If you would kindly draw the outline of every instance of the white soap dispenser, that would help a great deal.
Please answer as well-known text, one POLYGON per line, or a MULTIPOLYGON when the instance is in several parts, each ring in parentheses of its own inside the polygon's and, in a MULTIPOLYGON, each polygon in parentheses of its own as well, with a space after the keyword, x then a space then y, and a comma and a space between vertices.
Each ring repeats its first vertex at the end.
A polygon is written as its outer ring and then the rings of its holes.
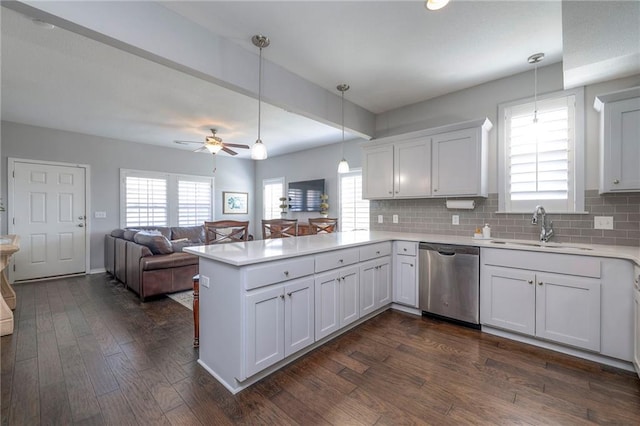
POLYGON ((482 237, 485 239, 490 239, 491 237, 491 229, 489 224, 485 224, 485 225, 482 229, 482 237))

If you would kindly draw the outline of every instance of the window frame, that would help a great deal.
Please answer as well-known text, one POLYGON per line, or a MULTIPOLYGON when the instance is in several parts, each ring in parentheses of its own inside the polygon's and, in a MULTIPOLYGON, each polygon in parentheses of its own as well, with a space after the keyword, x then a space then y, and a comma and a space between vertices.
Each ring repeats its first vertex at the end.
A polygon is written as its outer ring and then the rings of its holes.
MULTIPOLYGON (((342 179, 346 177, 355 176, 359 175, 361 180, 361 185, 363 184, 363 177, 362 168, 351 168, 349 172, 340 174, 338 174, 338 201, 339 199, 338 207, 339 229, 341 231, 348 231, 361 230, 364 228, 356 228, 352 230, 345 230, 343 226, 344 222, 342 212, 343 207, 342 194, 343 190, 342 185, 342 179)), ((368 205, 368 215, 369 219, 367 222, 366 230, 371 230, 370 207, 370 200, 362 198, 362 201, 366 201, 368 205)), ((361 187, 361 193, 363 192, 363 188, 361 187)), ((357 227, 357 220, 356 225, 357 227)))
POLYGON ((129 226, 126 222, 126 177, 137 177, 151 179, 160 179, 165 180, 167 193, 166 194, 167 203, 166 207, 167 211, 167 224, 158 226, 177 227, 179 218, 179 199, 178 180, 193 181, 210 183, 210 215, 209 220, 213 220, 215 209, 214 190, 215 178, 206 176, 171 173, 120 168, 120 202, 119 221, 121 229, 129 226))
MULTIPOLYGON (((574 96, 575 100, 574 115, 574 133, 573 152, 569 151, 569 162, 572 163, 569 181, 573 181, 573 188, 568 191, 573 194, 572 199, 567 201, 568 209, 559 209, 549 204, 550 208, 544 207, 549 213, 566 213, 571 214, 584 213, 585 173, 584 169, 585 159, 585 100, 584 87, 580 87, 538 95, 537 98, 538 102, 551 99, 559 99, 574 96)), ((498 199, 499 213, 531 213, 537 204, 545 205, 545 200, 531 200, 532 208, 521 208, 513 209, 510 200, 507 200, 509 182, 508 177, 508 170, 509 163, 507 158, 506 123, 506 110, 515 107, 534 102, 534 96, 498 104, 498 136, 497 140, 498 148, 498 199)))
MULTIPOLYGON (((281 196, 277 198, 285 197, 285 183, 286 185, 285 177, 277 177, 275 178, 269 178, 263 179, 262 184, 262 219, 267 219, 266 211, 267 209, 266 202, 266 198, 265 190, 268 185, 277 184, 281 184, 282 188, 281 196)), ((279 212, 274 218, 270 215, 269 219, 280 219, 280 209, 278 208, 279 212)), ((278 199, 278 206, 280 202, 278 199)))

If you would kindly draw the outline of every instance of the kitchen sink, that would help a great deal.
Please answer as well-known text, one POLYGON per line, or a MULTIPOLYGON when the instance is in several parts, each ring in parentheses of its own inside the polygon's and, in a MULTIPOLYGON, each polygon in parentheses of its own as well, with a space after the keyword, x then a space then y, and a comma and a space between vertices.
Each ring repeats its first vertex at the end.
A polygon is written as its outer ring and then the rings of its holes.
POLYGON ((524 247, 553 248, 554 249, 565 249, 582 250, 587 251, 592 250, 592 248, 581 246, 573 245, 571 244, 555 243, 533 242, 515 241, 493 240, 489 242, 492 244, 510 246, 519 247, 517 246, 524 247))

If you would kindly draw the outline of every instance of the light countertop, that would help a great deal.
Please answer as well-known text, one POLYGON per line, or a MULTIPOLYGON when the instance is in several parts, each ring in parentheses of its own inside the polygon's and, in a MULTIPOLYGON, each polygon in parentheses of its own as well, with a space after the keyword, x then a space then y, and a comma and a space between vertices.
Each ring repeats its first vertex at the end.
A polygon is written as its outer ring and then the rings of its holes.
POLYGON ((236 266, 240 266, 300 256, 320 253, 333 250, 395 240, 473 246, 484 248, 490 248, 560 253, 567 254, 628 259, 640 266, 640 247, 634 247, 587 244, 557 243, 553 242, 545 243, 529 240, 507 240, 501 239, 485 240, 468 237, 430 234, 371 231, 355 231, 277 239, 257 240, 249 242, 187 247, 184 251, 206 258, 236 266))

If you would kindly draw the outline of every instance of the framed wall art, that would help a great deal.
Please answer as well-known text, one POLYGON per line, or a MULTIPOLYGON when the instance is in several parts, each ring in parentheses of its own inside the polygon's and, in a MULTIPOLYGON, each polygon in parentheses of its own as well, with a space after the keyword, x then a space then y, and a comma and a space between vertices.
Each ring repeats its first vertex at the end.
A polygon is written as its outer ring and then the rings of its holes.
POLYGON ((248 214, 248 193, 244 192, 223 192, 223 214, 248 214))

